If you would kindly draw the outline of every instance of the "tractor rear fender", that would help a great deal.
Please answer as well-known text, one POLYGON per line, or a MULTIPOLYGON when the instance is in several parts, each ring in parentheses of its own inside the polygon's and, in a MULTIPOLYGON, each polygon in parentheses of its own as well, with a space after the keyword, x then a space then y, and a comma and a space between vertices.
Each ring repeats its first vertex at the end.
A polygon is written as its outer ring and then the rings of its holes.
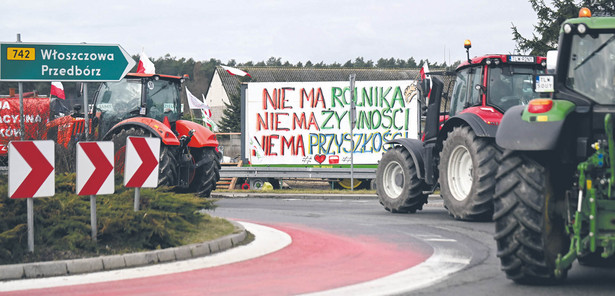
POLYGON ((135 117, 124 120, 120 122, 114 126, 104 135, 103 140, 111 140, 113 135, 119 130, 131 126, 138 126, 147 130, 161 139, 162 143, 169 146, 178 146, 180 143, 178 138, 171 129, 159 121, 151 118, 143 117, 135 117))
POLYGON ((565 120, 552 121, 546 122, 526 121, 522 119, 523 112, 526 106, 516 106, 509 109, 504 115, 496 135, 496 143, 501 147, 506 149, 528 151, 536 151, 553 150, 555 149, 564 124, 565 120))
POLYGON ((195 131, 191 140, 187 146, 195 148, 206 147, 218 147, 218 142, 215 133, 203 126, 194 122, 185 120, 177 120, 176 123, 176 129, 181 138, 182 135, 187 135, 190 130, 194 129, 195 131))
POLYGON ((409 152, 416 167, 418 168, 417 173, 417 177, 422 180, 425 178, 424 158, 423 156, 424 150, 423 142, 419 140, 415 139, 405 138, 397 138, 386 143, 389 144, 397 144, 402 146, 409 152))
POLYGON ((478 137, 486 137, 495 138, 498 125, 492 125, 488 124, 482 119, 477 115, 473 113, 462 113, 448 119, 444 124, 441 129, 439 136, 439 143, 442 143, 449 132, 453 130, 453 128, 457 126, 468 125, 478 137))

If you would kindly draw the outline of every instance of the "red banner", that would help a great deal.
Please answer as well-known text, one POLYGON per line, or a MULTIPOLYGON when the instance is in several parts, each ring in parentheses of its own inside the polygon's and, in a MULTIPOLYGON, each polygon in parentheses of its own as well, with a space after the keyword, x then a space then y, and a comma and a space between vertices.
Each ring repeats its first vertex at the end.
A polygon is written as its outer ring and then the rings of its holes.
MULTIPOLYGON (((49 98, 24 98, 24 105, 25 135, 24 140, 35 139, 43 139, 46 135, 46 130, 45 125, 49 122, 50 106, 50 102, 49 98)), ((6 156, 7 152, 8 142, 12 140, 19 140, 21 135, 20 124, 19 99, 12 96, 12 98, 0 98, 0 156, 6 156)))

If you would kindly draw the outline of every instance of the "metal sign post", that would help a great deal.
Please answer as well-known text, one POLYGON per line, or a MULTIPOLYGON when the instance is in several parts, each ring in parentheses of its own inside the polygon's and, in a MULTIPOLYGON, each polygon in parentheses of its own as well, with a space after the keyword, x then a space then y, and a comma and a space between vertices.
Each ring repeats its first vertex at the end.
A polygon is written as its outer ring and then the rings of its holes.
MULTIPOLYGON (((25 199, 27 200, 27 220, 28 242, 28 248, 29 252, 34 252, 34 230, 33 207, 33 197, 25 199)), ((20 128, 20 139, 24 141, 25 133, 25 124, 23 104, 23 83, 18 81, 19 101, 19 106, 20 128)), ((17 43, 21 43, 21 35, 17 33, 17 43)))
MULTIPOLYGON (((97 242, 97 226, 96 203, 96 195, 90 195, 90 200, 91 222, 91 233, 92 241, 97 242)), ((83 83, 83 95, 84 105, 83 109, 84 115, 84 127, 85 125, 84 133, 85 133, 84 137, 85 141, 88 141, 89 130, 88 115, 89 110, 88 105, 88 87, 87 83, 83 83)))
POLYGON ((351 179, 351 183, 350 187, 352 192, 354 189, 354 161, 353 157, 355 144, 353 130, 356 124, 356 113, 355 98, 354 94, 356 74, 350 74, 350 96, 351 100, 350 104, 351 126, 350 130, 351 140, 351 162, 350 167, 351 179))

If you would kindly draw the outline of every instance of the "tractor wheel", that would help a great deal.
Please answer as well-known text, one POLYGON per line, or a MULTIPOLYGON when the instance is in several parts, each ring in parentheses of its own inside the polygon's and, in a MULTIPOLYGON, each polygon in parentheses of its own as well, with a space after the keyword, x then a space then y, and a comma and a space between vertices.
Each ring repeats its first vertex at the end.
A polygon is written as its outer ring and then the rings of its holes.
POLYGON ((217 183, 220 178, 220 170, 221 166, 220 164, 221 154, 210 147, 204 147, 206 148, 195 149, 191 151, 196 163, 201 165, 196 169, 194 177, 189 186, 189 191, 194 192, 203 197, 209 197, 212 191, 216 189, 217 183))
POLYGON ((498 166, 497 159, 501 152, 500 148, 496 145, 492 139, 478 138, 468 125, 453 128, 444 142, 440 157, 439 171, 440 175, 439 180, 444 205, 448 211, 455 219, 473 221, 490 221, 493 214, 493 203, 492 198, 494 190, 495 178, 498 166))
POLYGON ((369 180, 361 179, 355 179, 352 183, 350 178, 346 178, 338 181, 333 182, 333 185, 334 189, 351 189, 351 185, 354 185, 354 190, 365 189, 369 189, 370 187, 370 182, 369 180))
MULTIPOLYGON (((175 153, 173 153, 176 148, 162 144, 161 143, 161 148, 159 160, 159 171, 158 186, 174 186, 177 184, 178 168, 178 161, 175 153)), ((112 136, 112 140, 114 144, 115 150, 114 158, 115 160, 115 174, 124 174, 124 167, 126 148, 126 140, 128 136, 139 137, 151 137, 151 134, 146 130, 136 127, 132 127, 121 130, 112 136)))
POLYGON ((414 213, 418 210, 422 210, 423 205, 427 203, 427 195, 423 194, 422 189, 422 181, 418 178, 417 169, 413 161, 409 152, 401 146, 397 146, 388 150, 383 156, 378 165, 376 175, 377 189, 377 193, 380 202, 386 210, 393 213, 404 212, 414 213))
MULTIPOLYGON (((508 278, 516 282, 526 284, 548 283, 557 280, 555 273, 555 261, 558 254, 565 254, 568 250, 570 241, 565 231, 565 218, 555 213, 556 196, 564 192, 556 193, 551 182, 551 175, 556 172, 538 163, 525 155, 506 150, 502 157, 502 162, 497 174, 494 201, 495 239, 497 243, 497 254, 501 262, 501 268, 506 274, 508 278)), ((559 278, 564 278, 568 270, 564 270, 559 278)))

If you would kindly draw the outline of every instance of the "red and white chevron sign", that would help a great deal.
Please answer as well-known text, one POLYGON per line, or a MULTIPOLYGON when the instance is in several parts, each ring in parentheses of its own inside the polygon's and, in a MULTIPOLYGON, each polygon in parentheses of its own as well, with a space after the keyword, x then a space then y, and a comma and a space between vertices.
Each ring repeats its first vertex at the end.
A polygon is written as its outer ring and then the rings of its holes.
POLYGON ((11 141, 9 144, 9 194, 10 198, 20 198, 43 197, 53 196, 55 193, 55 171, 54 142, 49 140, 42 141, 11 141))
POLYGON ((124 183, 125 187, 141 187, 156 188, 158 184, 160 145, 160 138, 128 137, 126 143, 124 183))
POLYGON ((89 195, 114 194, 113 162, 114 146, 113 142, 77 142, 77 149, 76 178, 76 191, 78 195, 89 195))

